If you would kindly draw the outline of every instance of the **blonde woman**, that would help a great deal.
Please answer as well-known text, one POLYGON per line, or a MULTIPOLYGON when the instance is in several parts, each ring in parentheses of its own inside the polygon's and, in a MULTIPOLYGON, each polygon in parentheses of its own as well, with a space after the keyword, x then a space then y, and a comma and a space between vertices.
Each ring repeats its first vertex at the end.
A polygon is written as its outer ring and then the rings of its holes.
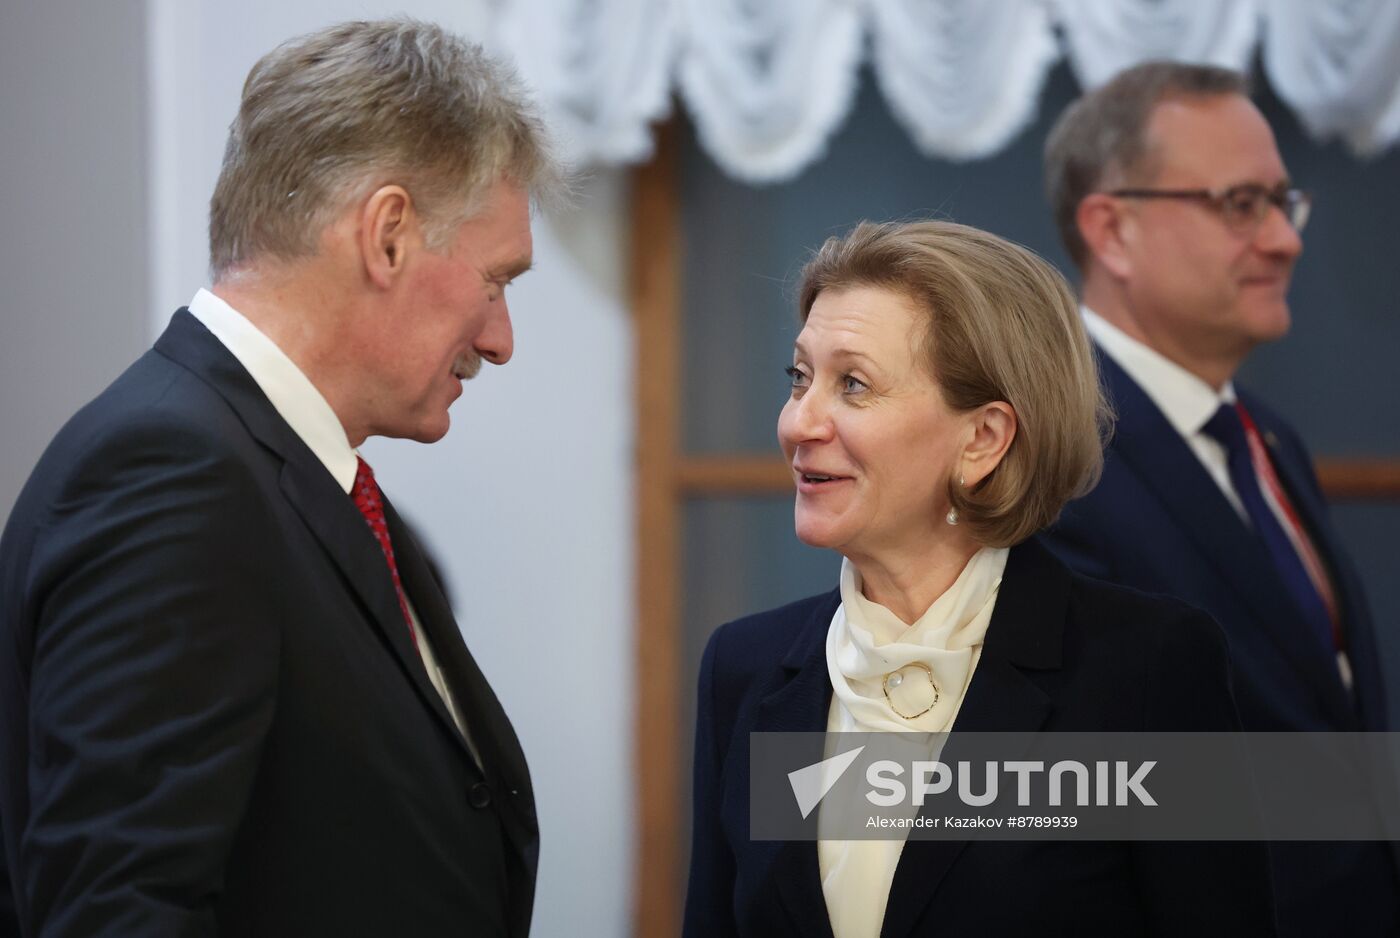
POLYGON ((748 734, 763 731, 1209 731, 1238 729, 1221 632, 1208 616, 1184 605, 1074 575, 1032 538, 1098 478, 1105 413, 1093 360, 1074 300, 1060 275, 1034 254, 980 230, 947 223, 861 224, 846 238, 829 240, 803 272, 790 392, 777 431, 796 486, 795 526, 802 542, 838 551, 844 559, 835 591, 726 624, 710 640, 701 668, 695 764, 693 854, 685 922, 687 936, 889 936, 1273 934, 1273 916, 1264 845, 1041 842, 830 841, 773 843, 749 839, 748 734))

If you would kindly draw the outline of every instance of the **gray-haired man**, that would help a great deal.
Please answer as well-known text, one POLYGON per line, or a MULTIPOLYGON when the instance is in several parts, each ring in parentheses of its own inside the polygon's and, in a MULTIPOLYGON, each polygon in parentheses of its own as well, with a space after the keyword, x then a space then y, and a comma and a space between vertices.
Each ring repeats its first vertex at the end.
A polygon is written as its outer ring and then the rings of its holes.
POLYGON ((448 408, 483 360, 502 365, 513 353, 505 287, 531 265, 530 202, 558 180, 538 122, 510 75, 474 47, 428 24, 405 21, 347 23, 281 45, 250 72, 211 208, 212 285, 176 314, 157 345, 60 431, 20 496, 0 544, 0 808, 18 918, 27 935, 527 934, 539 843, 528 769, 510 724, 468 651, 424 558, 355 449, 372 434, 434 442, 448 432, 448 408))

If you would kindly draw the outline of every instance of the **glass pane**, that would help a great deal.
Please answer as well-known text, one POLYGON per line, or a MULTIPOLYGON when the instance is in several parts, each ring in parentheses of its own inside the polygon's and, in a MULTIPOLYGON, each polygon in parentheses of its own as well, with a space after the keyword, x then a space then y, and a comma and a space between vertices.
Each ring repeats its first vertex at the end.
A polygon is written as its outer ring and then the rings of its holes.
POLYGON ((1076 88, 1067 70, 1058 69, 1047 85, 1040 116, 1008 149, 990 159, 966 163, 932 160, 916 152, 906 131, 894 121, 867 72, 850 119, 833 140, 826 157, 791 183, 756 188, 726 177, 703 152, 687 129, 682 163, 681 196, 685 258, 683 262, 683 447, 689 452, 776 452, 775 421, 788 390, 785 374, 798 324, 795 312, 796 279, 807 256, 829 236, 844 232, 860 220, 934 215, 985 227, 1033 246, 1058 262, 1065 260, 1040 194, 1040 151, 1051 120, 1073 96, 1076 88))
POLYGON ((682 567, 681 710, 682 794, 680 803, 684 806, 682 882, 680 888, 683 896, 689 856, 690 798, 696 687, 700 661, 709 635, 721 624, 744 615, 768 609, 837 587, 840 558, 835 553, 802 546, 793 533, 792 500, 790 496, 691 499, 684 506, 682 534, 682 567))
POLYGON ((704 645, 712 631, 724 622, 836 588, 840 559, 834 552, 807 547, 798 541, 793 530, 793 497, 789 495, 742 498, 708 498, 688 500, 684 508, 682 621, 685 634, 686 674, 693 686, 704 645))

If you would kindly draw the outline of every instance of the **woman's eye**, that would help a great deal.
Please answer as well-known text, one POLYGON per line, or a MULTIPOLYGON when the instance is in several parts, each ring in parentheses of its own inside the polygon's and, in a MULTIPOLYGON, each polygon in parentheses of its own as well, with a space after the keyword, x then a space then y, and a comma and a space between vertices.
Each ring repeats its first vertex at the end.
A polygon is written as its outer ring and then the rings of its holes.
POLYGON ((806 375, 798 368, 794 366, 788 366, 784 370, 790 380, 791 386, 795 388, 805 387, 807 383, 806 375))
POLYGON ((868 390, 868 386, 858 379, 850 375, 845 375, 842 380, 843 384, 843 392, 847 394, 858 394, 868 390))

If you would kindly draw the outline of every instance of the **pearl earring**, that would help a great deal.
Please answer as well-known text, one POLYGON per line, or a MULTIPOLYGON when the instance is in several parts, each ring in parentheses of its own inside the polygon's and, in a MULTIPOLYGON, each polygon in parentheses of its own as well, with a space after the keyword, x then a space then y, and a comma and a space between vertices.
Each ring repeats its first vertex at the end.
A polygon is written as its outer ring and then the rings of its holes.
MULTIPOLYGON (((959 523, 959 516, 956 508, 950 508, 945 519, 948 525, 955 526, 959 523)), ((966 484, 964 476, 960 473, 958 480, 958 486, 966 488, 966 484)))

